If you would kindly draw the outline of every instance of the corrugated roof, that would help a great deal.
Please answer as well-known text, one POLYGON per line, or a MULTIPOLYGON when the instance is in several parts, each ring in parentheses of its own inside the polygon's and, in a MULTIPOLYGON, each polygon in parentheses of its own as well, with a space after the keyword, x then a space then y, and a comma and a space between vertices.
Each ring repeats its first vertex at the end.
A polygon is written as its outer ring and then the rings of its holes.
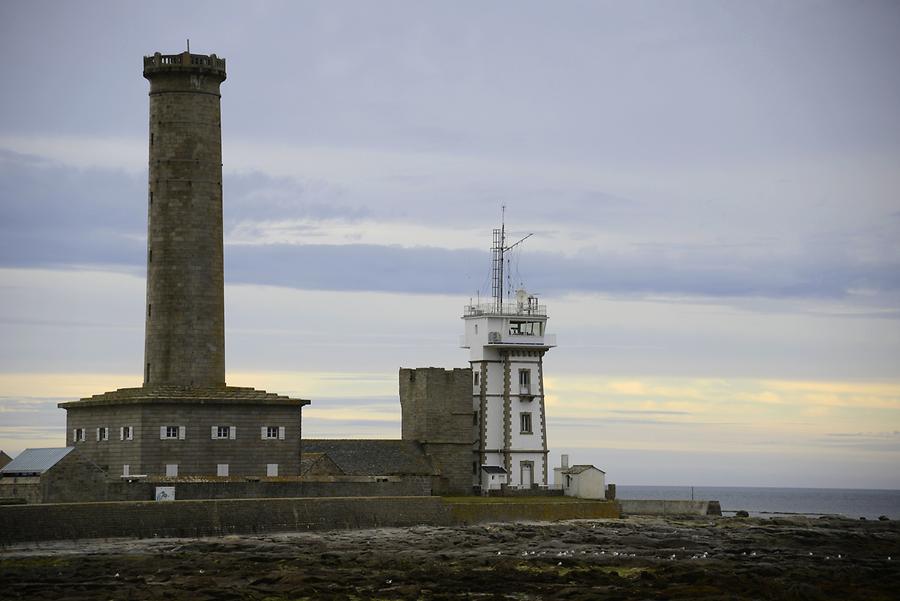
POLYGON ((304 439, 302 454, 323 453, 340 468, 345 475, 434 475, 436 472, 421 446, 413 441, 395 440, 363 439, 326 440, 304 439))
POLYGON ((62 448, 44 448, 26 449, 8 464, 0 470, 0 473, 8 475, 44 473, 51 468, 71 452, 74 451, 74 447, 66 447, 62 448))

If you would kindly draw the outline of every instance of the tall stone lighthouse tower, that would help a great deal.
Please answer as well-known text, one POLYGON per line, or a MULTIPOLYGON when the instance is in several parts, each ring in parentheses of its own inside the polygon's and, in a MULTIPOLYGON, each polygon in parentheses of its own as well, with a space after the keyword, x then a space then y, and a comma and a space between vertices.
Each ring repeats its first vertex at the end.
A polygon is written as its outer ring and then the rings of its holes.
POLYGON ((220 86, 226 77, 224 58, 187 52, 169 55, 158 53, 143 58, 143 75, 149 82, 149 157, 147 277, 143 387, 125 388, 58 405, 67 410, 67 443, 115 478, 147 478, 171 483, 183 477, 228 478, 299 477, 301 433, 301 409, 310 402, 251 388, 225 386, 222 186, 220 86))
POLYGON ((547 333, 547 310, 536 297, 521 289, 516 291, 514 299, 505 299, 503 286, 505 253, 523 240, 507 246, 505 227, 493 231, 492 262, 492 278, 493 298, 491 302, 466 306, 463 317, 465 328, 461 346, 469 349, 472 372, 474 426, 473 467, 473 485, 485 490, 499 486, 501 476, 507 485, 520 488, 548 485, 548 458, 543 369, 543 355, 556 344, 555 335, 547 333))
POLYGON ((221 115, 220 108, 220 85, 226 78, 225 61, 214 54, 207 56, 185 53, 169 57, 158 54, 145 58, 143 76, 150 81, 149 104, 149 160, 147 288, 144 385, 171 384, 186 386, 225 386, 221 115))

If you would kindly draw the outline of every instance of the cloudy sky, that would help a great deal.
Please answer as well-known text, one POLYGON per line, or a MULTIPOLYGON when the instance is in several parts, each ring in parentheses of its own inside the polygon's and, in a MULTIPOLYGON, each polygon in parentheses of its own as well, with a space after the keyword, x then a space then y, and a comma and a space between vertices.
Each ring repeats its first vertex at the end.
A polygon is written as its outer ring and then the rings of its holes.
POLYGON ((505 203, 512 235, 534 234, 511 258, 512 285, 523 284, 546 301, 559 345, 546 356, 549 440, 554 462, 561 451, 601 467, 619 484, 747 485, 900 488, 900 18, 897 2, 318 2, 30 2, 0 3, 0 359, 0 447, 13 455, 28 446, 62 446, 66 416, 55 403, 140 383, 142 366, 148 85, 141 75, 142 55, 191 49, 227 58, 228 79, 223 86, 228 382, 313 399, 303 418, 308 437, 399 437, 398 367, 466 365, 468 356, 458 345, 463 304, 489 292, 489 238, 505 203))

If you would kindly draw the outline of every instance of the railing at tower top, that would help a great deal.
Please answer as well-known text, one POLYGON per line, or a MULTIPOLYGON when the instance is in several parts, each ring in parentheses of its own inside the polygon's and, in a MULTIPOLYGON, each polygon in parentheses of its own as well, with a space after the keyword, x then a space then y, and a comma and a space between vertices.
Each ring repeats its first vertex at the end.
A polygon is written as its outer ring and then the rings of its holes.
POLYGON ((207 56, 208 55, 190 54, 185 52, 183 53, 168 55, 164 55, 160 53, 144 57, 144 67, 175 66, 201 66, 224 71, 226 66, 226 62, 224 58, 219 58, 214 54, 207 56))
POLYGON ((541 305, 513 302, 500 305, 493 303, 487 303, 467 305, 464 308, 464 316, 468 317, 484 315, 536 316, 541 317, 547 317, 547 309, 546 305, 541 305))

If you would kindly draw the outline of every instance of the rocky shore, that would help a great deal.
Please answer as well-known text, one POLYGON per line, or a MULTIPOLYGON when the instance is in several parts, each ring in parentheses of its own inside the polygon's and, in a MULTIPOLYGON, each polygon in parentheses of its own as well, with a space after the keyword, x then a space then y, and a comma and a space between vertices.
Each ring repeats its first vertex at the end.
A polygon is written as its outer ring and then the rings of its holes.
POLYGON ((619 520, 584 520, 556 523, 496 524, 447 528, 423 527, 226 537, 222 538, 83 541, 16 545, 0 549, 0 590, 4 599, 61 600, 106 599, 284 600, 313 599, 827 599, 894 600, 900 593, 900 522, 858 521, 836 518, 665 519, 637 517, 619 520))

